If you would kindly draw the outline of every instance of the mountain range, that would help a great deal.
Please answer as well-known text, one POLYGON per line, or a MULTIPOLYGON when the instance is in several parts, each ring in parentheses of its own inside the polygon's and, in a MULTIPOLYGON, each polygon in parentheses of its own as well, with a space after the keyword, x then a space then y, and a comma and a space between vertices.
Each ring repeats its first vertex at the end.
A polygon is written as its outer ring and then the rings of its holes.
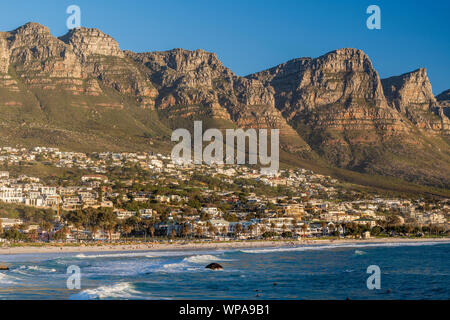
POLYGON ((303 166, 353 182, 385 188, 388 182, 430 186, 444 190, 450 190, 450 89, 434 97, 426 70, 422 68, 394 77, 381 80, 368 57, 362 50, 346 48, 333 51, 316 58, 297 58, 260 72, 243 77, 239 76, 222 64, 215 54, 200 50, 173 49, 168 51, 139 53, 121 50, 118 43, 111 37, 96 29, 76 28, 59 38, 53 36, 47 27, 34 23, 29 23, 12 31, 0 33, 0 143, 4 146, 55 146, 65 149, 84 151, 167 151, 171 149, 170 136, 173 129, 192 128, 194 120, 203 120, 204 127, 225 128, 280 128, 281 160, 286 165, 303 166))

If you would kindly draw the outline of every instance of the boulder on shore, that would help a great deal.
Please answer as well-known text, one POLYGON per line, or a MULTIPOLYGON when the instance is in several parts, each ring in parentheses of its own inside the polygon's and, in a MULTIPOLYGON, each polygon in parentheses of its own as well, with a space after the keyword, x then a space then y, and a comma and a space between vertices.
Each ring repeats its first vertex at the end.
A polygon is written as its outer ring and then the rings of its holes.
POLYGON ((1 265, 0 263, 0 270, 6 271, 4 270, 9 270, 9 267, 5 265, 1 265))
POLYGON ((220 264, 216 263, 212 263, 208 265, 204 268, 207 268, 213 270, 222 270, 223 268, 220 264))

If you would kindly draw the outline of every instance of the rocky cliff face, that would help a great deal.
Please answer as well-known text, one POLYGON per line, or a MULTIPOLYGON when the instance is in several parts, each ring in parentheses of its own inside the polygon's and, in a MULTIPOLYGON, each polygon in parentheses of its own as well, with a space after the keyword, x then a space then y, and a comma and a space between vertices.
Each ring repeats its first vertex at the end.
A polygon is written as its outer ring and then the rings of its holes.
POLYGON ((301 58, 292 60, 270 69, 245 77, 238 76, 222 64, 215 54, 200 50, 191 51, 179 49, 162 52, 136 53, 121 50, 118 43, 111 37, 96 29, 81 28, 73 30, 59 38, 52 36, 48 28, 35 23, 29 23, 13 31, 0 33, 0 135, 4 144, 46 144, 86 150, 147 148, 155 142, 165 149, 172 129, 189 126, 195 120, 204 120, 205 126, 220 128, 240 127, 280 129, 281 146, 288 161, 315 161, 364 172, 399 177, 412 181, 446 187, 450 186, 450 146, 448 138, 448 92, 434 98, 425 70, 421 69, 414 72, 381 81, 368 56, 359 49, 340 49, 316 58, 301 58))
POLYGON ((70 31, 65 35, 59 38, 61 40, 72 47, 72 50, 85 61, 86 61, 89 56, 96 55, 112 56, 115 57, 123 58, 124 55, 120 48, 118 43, 113 38, 94 28, 77 28, 70 31))
POLYGON ((174 118, 178 117, 185 118, 205 117, 234 122, 240 127, 249 128, 265 128, 280 129, 281 137, 289 137, 296 149, 309 148, 297 135, 274 105, 274 98, 272 88, 266 88, 260 81, 236 76, 231 70, 223 66, 215 54, 201 50, 191 51, 180 49, 176 49, 164 52, 139 53, 126 52, 127 55, 137 63, 143 66, 151 82, 155 84, 159 92, 156 104, 158 110, 166 111, 167 116, 174 118))
MULTIPOLYGON (((59 39, 52 36, 48 28, 36 23, 29 23, 13 31, 4 33, 0 37, 0 71, 6 74, 11 66, 13 73, 3 77, 4 87, 13 86, 12 82, 15 75, 30 89, 43 90, 47 92, 54 90, 60 90, 69 94, 68 99, 73 100, 73 104, 77 103, 76 96, 95 96, 99 97, 93 105, 122 108, 123 104, 112 100, 108 93, 102 87, 114 89, 118 94, 129 95, 139 104, 144 107, 153 107, 157 92, 151 84, 124 55, 115 40, 96 29, 88 29, 84 28, 73 30, 59 39)), ((34 92, 38 95, 42 92, 34 92)))
MULTIPOLYGON (((295 59, 265 71, 250 75, 248 79, 257 79, 266 86, 274 88, 275 104, 289 122, 314 150, 335 165, 355 170, 396 176, 401 175, 415 179, 422 175, 433 176, 433 179, 440 180, 440 173, 433 169, 424 169, 432 162, 441 162, 440 155, 422 156, 428 148, 426 141, 416 133, 417 127, 411 124, 400 110, 388 103, 384 93, 382 84, 367 55, 360 50, 352 49, 340 49, 314 59, 310 58, 295 59), (410 159, 415 152, 414 163, 424 165, 419 171, 407 173, 409 165, 405 160, 410 159), (433 161, 429 161, 432 156, 433 161)), ((422 95, 410 96, 411 101, 422 101, 422 95)), ((431 92, 424 81, 422 83, 424 92, 431 92)), ((435 149, 431 148, 430 153, 440 153, 435 149)), ((437 117, 430 110, 427 115, 437 117)), ((441 145, 446 143, 440 140, 437 144, 441 145)), ((443 179, 448 183, 450 176, 443 179)), ((448 153, 441 156, 447 159, 448 153)))
POLYGON ((340 49, 315 59, 307 58, 295 59, 268 70, 254 74, 249 76, 275 88, 277 100, 277 107, 283 111, 289 118, 293 118, 297 114, 305 110, 309 111, 334 104, 346 106, 362 101, 369 103, 374 106, 385 107, 386 103, 379 78, 368 57, 361 50, 351 49, 340 49))
MULTIPOLYGON (((8 43, 8 39, 7 41, 8 34, 0 31, 0 89, 2 89, 6 92, 18 92, 19 90, 17 86, 17 83, 8 73, 10 62, 10 49, 8 43)), ((14 104, 19 102, 11 101, 5 101, 5 98, 0 98, 0 100, 7 104, 13 103, 14 104)))
POLYGON ((440 105, 447 107, 450 106, 450 89, 449 89, 436 96, 436 99, 440 105))
POLYGON ((1 32, 0 35, 0 73, 3 74, 8 72, 9 64, 9 52, 8 43, 6 39, 6 33, 1 32))
POLYGON ((438 103, 433 94, 431 84, 427 75, 426 69, 422 68, 402 75, 388 78, 382 80, 385 95, 391 106, 395 108, 404 115, 418 127, 426 131, 433 132, 442 132, 450 129, 449 120, 443 113, 443 109, 438 103))
POLYGON ((247 77, 260 80, 267 86, 273 87, 275 92, 276 106, 305 139, 319 152, 325 155, 329 160, 338 165, 354 167, 359 166, 369 158, 375 155, 365 153, 374 146, 379 146, 386 137, 401 134, 409 129, 402 124, 400 115, 389 107, 384 96, 380 80, 369 59, 362 51, 354 49, 340 49, 315 59, 307 58, 296 59, 259 73, 247 77), (360 159, 355 158, 355 149, 359 149, 360 159))
MULTIPOLYGON (((111 37, 96 29, 81 28, 71 30, 67 35, 58 38, 69 46, 82 64, 84 74, 97 80, 103 85, 107 87, 112 88, 121 94, 125 94, 135 98, 142 107, 150 108, 154 108, 154 100, 157 95, 157 91, 147 78, 128 60, 120 49, 118 43, 111 37)), ((121 103, 119 106, 124 107, 121 103)))
POLYGON ((436 99, 442 108, 443 113, 450 119, 450 89, 449 89, 436 96, 436 99))

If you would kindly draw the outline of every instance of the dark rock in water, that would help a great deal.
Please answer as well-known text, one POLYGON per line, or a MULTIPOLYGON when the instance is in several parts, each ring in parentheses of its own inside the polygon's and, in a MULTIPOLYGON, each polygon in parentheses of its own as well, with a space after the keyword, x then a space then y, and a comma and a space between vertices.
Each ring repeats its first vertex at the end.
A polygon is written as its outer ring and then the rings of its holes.
POLYGON ((6 271, 4 270, 9 270, 9 267, 4 265, 0 265, 0 270, 6 271))
POLYGON ((222 270, 223 268, 220 264, 216 263, 212 263, 208 265, 204 268, 207 268, 213 270, 222 270))

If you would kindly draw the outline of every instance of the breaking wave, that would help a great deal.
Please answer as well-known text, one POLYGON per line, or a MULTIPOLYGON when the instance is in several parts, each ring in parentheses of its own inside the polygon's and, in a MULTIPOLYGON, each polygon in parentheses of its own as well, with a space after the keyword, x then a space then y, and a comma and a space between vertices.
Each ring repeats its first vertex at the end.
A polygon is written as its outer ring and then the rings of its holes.
POLYGON ((230 260, 225 259, 212 255, 197 255, 193 256, 187 257, 183 259, 184 262, 188 262, 197 264, 201 264, 209 262, 218 261, 232 261, 230 260))
POLYGON ((70 300, 86 300, 109 299, 139 299, 138 291, 136 291, 131 283, 126 282, 124 283, 120 283, 109 286, 103 286, 93 289, 88 289, 81 291, 78 293, 70 296, 70 300))
POLYGON ((76 258, 85 259, 104 258, 112 258, 131 257, 146 257, 150 254, 147 252, 136 252, 134 253, 120 253, 100 254, 79 254, 75 256, 76 258))
POLYGON ((52 268, 48 268, 37 266, 20 266, 20 269, 26 269, 28 270, 41 272, 46 273, 51 273, 56 272, 56 269, 52 268))
POLYGON ((47 268, 39 266, 34 265, 28 266, 22 265, 17 268, 11 270, 11 272, 27 276, 31 276, 34 272, 47 273, 55 273, 57 270, 53 268, 47 268))
POLYGON ((205 269, 206 264, 211 262, 218 261, 233 261, 215 256, 213 255, 206 254, 202 255, 197 255, 186 257, 181 261, 177 262, 163 264, 162 267, 153 271, 173 272, 194 271, 210 271, 207 269, 205 269))
POLYGON ((4 284, 8 285, 13 284, 15 283, 14 278, 10 276, 3 273, 0 273, 0 285, 4 285, 4 284))
POLYGON ((343 243, 339 244, 323 245, 311 245, 307 246, 285 247, 273 248, 251 249, 241 249, 240 251, 244 253, 266 253, 279 252, 302 251, 327 250, 328 249, 351 248, 377 247, 390 247, 413 246, 428 246, 449 243, 447 242, 438 241, 434 242, 411 242, 377 243, 363 243, 359 244, 353 243, 347 244, 343 243))

